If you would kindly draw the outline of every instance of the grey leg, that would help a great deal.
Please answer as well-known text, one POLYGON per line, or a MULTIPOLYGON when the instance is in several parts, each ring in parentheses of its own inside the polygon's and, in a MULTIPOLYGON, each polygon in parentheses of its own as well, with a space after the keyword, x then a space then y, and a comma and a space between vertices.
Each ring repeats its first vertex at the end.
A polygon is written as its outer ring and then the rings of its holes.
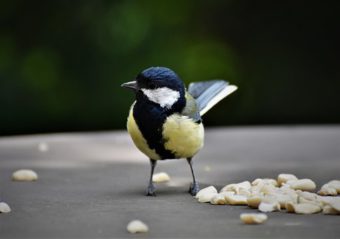
POLYGON ((189 164, 191 171, 193 179, 193 181, 191 185, 190 184, 189 193, 193 196, 195 196, 199 190, 199 185, 196 181, 193 168, 192 158, 187 158, 187 160, 189 164))
POLYGON ((146 197, 147 196, 156 196, 155 191, 155 187, 152 180, 153 175, 155 167, 157 163, 157 161, 152 159, 150 159, 151 170, 149 182, 147 189, 146 197))

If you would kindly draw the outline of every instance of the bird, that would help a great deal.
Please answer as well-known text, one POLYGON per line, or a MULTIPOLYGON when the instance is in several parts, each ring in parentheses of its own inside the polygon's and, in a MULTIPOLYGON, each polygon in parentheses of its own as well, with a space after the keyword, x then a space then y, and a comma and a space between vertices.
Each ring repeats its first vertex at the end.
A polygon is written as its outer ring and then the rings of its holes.
POLYGON ((193 163, 192 159, 204 145, 204 128, 201 117, 216 104, 224 98, 236 90, 237 86, 229 84, 226 80, 213 80, 190 83, 187 89, 180 77, 172 70, 166 67, 159 66, 146 68, 136 76, 135 80, 124 83, 120 86, 132 90, 135 94, 135 100, 130 108, 127 120, 127 130, 131 137, 136 147, 149 158, 151 168, 150 175, 146 192, 146 196, 156 196, 156 189, 152 179, 156 165, 159 160, 177 159, 186 159, 190 167, 192 179, 189 189, 189 193, 194 196, 199 190, 199 185, 194 174, 193 163))

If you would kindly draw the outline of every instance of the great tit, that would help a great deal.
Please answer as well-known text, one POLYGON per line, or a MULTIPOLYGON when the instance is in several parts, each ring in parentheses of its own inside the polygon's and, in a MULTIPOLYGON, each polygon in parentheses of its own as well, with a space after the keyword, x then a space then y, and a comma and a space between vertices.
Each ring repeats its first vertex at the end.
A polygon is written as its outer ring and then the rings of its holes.
POLYGON ((127 122, 127 129, 135 145, 142 152, 150 159, 151 171, 148 185, 146 195, 151 196, 155 196, 155 187, 152 180, 154 170, 158 160, 186 158, 189 164, 193 180, 191 185, 188 192, 195 196, 199 190, 199 186, 195 178, 192 161, 193 156, 203 147, 204 141, 204 128, 202 122, 201 116, 221 100, 236 90, 237 86, 229 85, 225 80, 215 80, 203 82, 190 83, 187 91, 185 85, 176 73, 170 69, 165 67, 151 67, 138 74, 135 80, 121 85, 124 87, 133 90, 135 94, 136 100, 131 106, 127 122))

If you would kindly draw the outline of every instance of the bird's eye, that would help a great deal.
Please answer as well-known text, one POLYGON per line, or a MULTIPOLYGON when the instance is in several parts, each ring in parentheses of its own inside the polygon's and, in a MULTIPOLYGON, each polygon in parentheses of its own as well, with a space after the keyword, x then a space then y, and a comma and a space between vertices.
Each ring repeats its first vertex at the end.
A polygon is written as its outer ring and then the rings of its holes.
POLYGON ((151 89, 155 89, 156 87, 157 86, 153 83, 149 83, 148 88, 151 89))

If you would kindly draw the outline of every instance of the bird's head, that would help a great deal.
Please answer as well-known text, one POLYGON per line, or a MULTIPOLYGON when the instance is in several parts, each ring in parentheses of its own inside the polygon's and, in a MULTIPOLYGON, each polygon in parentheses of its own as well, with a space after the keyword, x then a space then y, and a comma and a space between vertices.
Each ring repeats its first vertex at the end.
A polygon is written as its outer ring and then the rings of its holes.
POLYGON ((135 91, 137 100, 140 99, 147 100, 157 104, 164 108, 170 109, 175 103, 184 98, 185 92, 185 87, 182 81, 175 72, 168 68, 164 67, 150 67, 137 75, 136 80, 122 84, 122 88, 123 87, 134 90, 135 91))

